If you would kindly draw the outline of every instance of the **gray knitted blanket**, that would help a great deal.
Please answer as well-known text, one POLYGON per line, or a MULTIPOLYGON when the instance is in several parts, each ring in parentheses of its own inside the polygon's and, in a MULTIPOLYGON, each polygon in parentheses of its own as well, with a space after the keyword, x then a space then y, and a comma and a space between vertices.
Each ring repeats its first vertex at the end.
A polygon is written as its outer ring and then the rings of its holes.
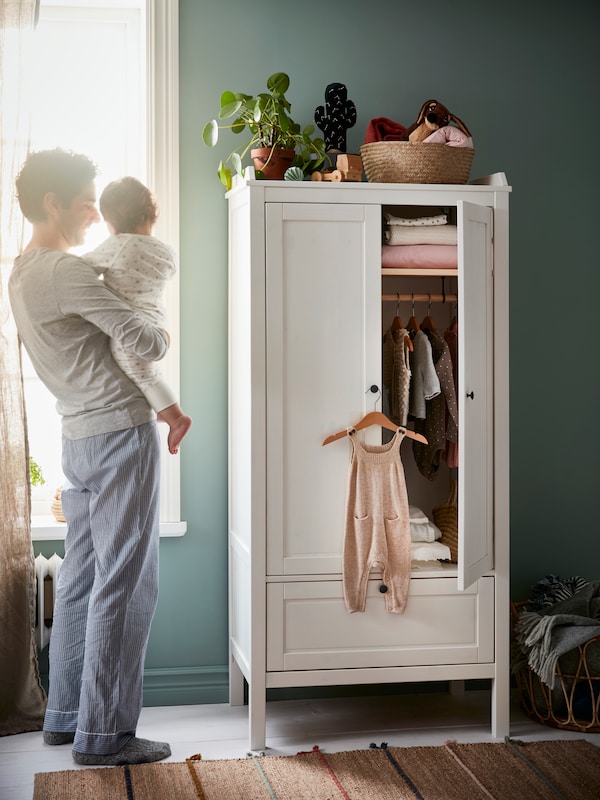
POLYGON ((566 653, 600 634, 600 581, 595 581, 571 596, 539 612, 526 611, 521 614, 515 626, 515 637, 520 653, 513 665, 514 669, 526 659, 530 667, 548 687, 554 688, 556 666, 559 658, 566 653))

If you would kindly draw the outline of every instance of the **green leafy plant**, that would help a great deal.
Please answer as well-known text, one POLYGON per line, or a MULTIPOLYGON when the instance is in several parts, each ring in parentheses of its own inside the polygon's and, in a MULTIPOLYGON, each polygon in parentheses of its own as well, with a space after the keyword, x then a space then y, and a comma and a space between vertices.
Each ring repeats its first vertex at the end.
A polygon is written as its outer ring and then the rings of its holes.
POLYGON ((46 481, 43 475, 41 467, 37 463, 31 456, 29 462, 30 482, 33 487, 45 485, 46 481))
POLYGON ((313 138, 315 126, 310 125, 303 128, 290 117, 291 105, 286 96, 290 81, 289 76, 281 71, 270 76, 267 81, 268 92, 254 96, 227 90, 221 94, 219 120, 234 119, 230 124, 219 124, 216 118, 205 124, 202 134, 203 141, 209 147, 213 147, 218 143, 220 130, 227 129, 238 135, 245 131, 249 136, 229 154, 227 158, 219 163, 217 175, 226 188, 230 190, 232 183, 232 169, 243 175, 243 160, 252 148, 288 149, 296 151, 292 164, 301 168, 306 175, 319 167, 325 157, 325 141, 321 138, 313 138))

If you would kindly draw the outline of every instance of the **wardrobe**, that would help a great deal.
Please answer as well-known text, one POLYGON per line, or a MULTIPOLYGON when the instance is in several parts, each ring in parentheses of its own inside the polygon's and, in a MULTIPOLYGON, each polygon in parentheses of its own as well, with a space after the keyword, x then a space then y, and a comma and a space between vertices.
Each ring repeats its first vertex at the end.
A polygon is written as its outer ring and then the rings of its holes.
MULTIPOLYGON (((466 680, 491 680, 490 733, 500 739, 509 733, 509 415, 508 346, 508 204, 510 189, 503 172, 463 185, 429 185, 263 181, 243 181, 228 193, 229 251, 229 595, 230 703, 249 705, 249 749, 265 748, 266 692, 271 688, 447 681, 450 690, 459 695, 466 680), (458 467, 441 466, 433 481, 416 470, 409 438, 400 447, 410 502, 429 516, 458 482, 458 562, 413 562, 407 608, 403 614, 386 613, 380 572, 372 569, 364 612, 347 613, 342 592, 342 554, 350 444, 346 435, 323 447, 326 437, 355 425, 367 412, 383 409, 382 341, 393 317, 431 316, 442 332, 455 316, 458 324, 458 467), (442 210, 457 228, 456 267, 382 269, 382 247, 386 214, 442 210)), ((365 442, 382 443, 382 429, 375 425, 360 432, 365 442)))

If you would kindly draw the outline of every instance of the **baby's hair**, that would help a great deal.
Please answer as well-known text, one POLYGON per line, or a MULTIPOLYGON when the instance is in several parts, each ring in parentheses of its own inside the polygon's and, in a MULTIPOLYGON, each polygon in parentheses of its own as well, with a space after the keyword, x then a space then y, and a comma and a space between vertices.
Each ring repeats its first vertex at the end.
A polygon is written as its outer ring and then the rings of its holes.
POLYGON ((158 216, 158 208, 156 200, 152 192, 137 179, 133 177, 123 177, 108 184, 101 194, 99 203, 101 212, 105 220, 111 224, 117 233, 135 233, 139 226, 144 225, 149 222, 154 225, 158 216))

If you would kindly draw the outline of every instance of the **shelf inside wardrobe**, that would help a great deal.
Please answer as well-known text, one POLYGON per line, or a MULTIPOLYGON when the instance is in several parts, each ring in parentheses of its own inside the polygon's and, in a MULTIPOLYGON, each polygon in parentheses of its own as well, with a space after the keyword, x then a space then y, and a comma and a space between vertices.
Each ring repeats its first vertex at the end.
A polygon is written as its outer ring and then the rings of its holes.
POLYGON ((381 271, 382 277, 390 276, 413 277, 457 277, 457 269, 436 269, 424 268, 404 269, 382 268, 381 271))

